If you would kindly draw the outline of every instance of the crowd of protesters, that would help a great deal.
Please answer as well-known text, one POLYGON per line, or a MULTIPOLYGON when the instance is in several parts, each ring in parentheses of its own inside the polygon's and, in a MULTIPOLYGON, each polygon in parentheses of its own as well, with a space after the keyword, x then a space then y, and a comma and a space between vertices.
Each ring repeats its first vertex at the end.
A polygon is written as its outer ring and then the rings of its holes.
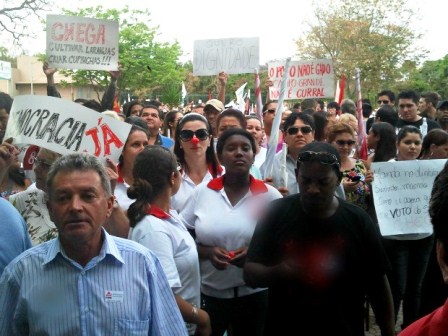
MULTIPOLYGON (((112 80, 101 102, 80 99, 75 101, 97 112, 113 114, 132 126, 118 163, 108 162, 105 167, 94 157, 84 153, 61 155, 44 148, 37 149, 32 175, 25 175, 17 147, 8 139, 0 139, 0 335, 45 334, 108 334, 114 330, 132 334, 171 335, 284 335, 288 334, 321 335, 364 335, 366 308, 371 303, 383 335, 394 335, 397 330, 412 328, 416 333, 404 331, 402 335, 416 335, 423 323, 434 323, 440 335, 448 334, 448 329, 441 321, 445 313, 439 310, 424 322, 415 322, 445 303, 447 294, 442 274, 446 275, 446 215, 448 196, 446 192, 447 167, 437 177, 430 210, 435 232, 382 236, 375 210, 372 189, 375 162, 448 159, 448 102, 433 92, 418 93, 412 90, 395 93, 389 90, 379 91, 376 104, 363 99, 361 120, 355 103, 347 98, 341 103, 305 99, 299 105, 278 107, 277 101, 267 101, 260 112, 226 107, 225 92, 228 75, 222 72, 218 76, 221 87, 218 98, 173 109, 157 100, 137 100, 126 102, 119 113, 111 111, 119 74, 111 71, 112 80), (357 142, 364 131, 368 156, 362 156, 357 142), (272 168, 266 159, 270 142, 276 145, 272 168), (273 130, 273 122, 279 110, 283 114, 279 130, 273 130), (402 308, 404 324, 397 326, 397 314, 402 308)), ((0 92, 0 136, 4 135, 13 99, 0 92)), ((54 70, 45 63, 43 70, 48 80, 48 96, 60 97, 53 80, 54 70)))

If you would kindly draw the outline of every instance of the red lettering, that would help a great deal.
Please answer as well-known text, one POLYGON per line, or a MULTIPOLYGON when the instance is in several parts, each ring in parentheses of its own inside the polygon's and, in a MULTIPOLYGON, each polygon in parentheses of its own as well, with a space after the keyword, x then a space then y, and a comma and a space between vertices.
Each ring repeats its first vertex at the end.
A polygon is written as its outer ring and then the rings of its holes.
POLYGON ((95 127, 86 131, 85 134, 87 136, 92 136, 92 140, 94 141, 95 146, 95 150, 94 155, 98 157, 100 155, 101 151, 101 145, 99 141, 98 133, 98 129, 95 127))
POLYGON ((60 41, 63 39, 63 35, 62 33, 58 33, 55 31, 62 29, 63 27, 62 23, 58 22, 57 22, 53 24, 52 29, 52 39, 56 41, 60 41))
POLYGON ((85 37, 86 33, 85 28, 86 24, 84 23, 78 23, 77 25, 76 38, 76 42, 81 42, 81 43, 85 41, 85 37))
POLYGON ((120 148, 124 145, 121 141, 109 127, 107 124, 104 124, 100 125, 103 134, 104 152, 104 156, 111 155, 110 146, 112 143, 118 148, 120 148))

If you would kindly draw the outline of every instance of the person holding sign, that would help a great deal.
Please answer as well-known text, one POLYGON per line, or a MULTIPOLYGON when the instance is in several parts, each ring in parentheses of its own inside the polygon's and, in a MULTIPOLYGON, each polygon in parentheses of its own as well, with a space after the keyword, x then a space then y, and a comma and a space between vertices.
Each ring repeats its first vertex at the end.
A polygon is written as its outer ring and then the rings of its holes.
MULTIPOLYGON (((448 213, 448 164, 445 164, 444 169, 439 173, 434 182, 429 205, 429 213, 433 227, 436 244, 436 251, 437 259, 441 272, 441 276, 446 286, 448 283, 448 227, 447 223, 448 213)), ((399 334, 401 336, 428 336, 432 335, 437 336, 448 335, 448 303, 445 296, 445 301, 444 305, 428 315, 411 324, 399 334)))
MULTIPOLYGON (((394 302, 395 320, 403 300, 403 323, 402 328, 406 327, 417 319, 419 316, 422 286, 429 259, 433 244, 433 235, 431 231, 427 233, 414 233, 384 236, 383 242, 392 267, 389 276, 394 302)), ((407 125, 401 128, 397 136, 397 158, 389 161, 415 160, 420 154, 422 146, 422 134, 419 128, 407 125)))
POLYGON ((268 314, 265 321, 265 335, 364 335, 364 295, 368 295, 383 335, 394 335, 392 299, 386 273, 389 265, 381 243, 381 237, 378 229, 365 211, 334 195, 342 177, 339 153, 331 144, 319 142, 314 142, 304 146, 299 152, 297 158, 297 179, 301 193, 288 196, 270 203, 268 212, 257 224, 247 255, 244 271, 244 279, 248 285, 257 288, 267 286, 269 291, 268 314))

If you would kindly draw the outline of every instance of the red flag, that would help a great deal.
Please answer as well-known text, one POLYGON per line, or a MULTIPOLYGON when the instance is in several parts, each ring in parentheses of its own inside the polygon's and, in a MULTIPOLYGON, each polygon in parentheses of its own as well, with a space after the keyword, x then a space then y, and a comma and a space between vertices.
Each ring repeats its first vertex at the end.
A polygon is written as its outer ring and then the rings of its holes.
POLYGON ((118 112, 116 113, 121 113, 121 109, 118 101, 118 96, 115 96, 113 107, 113 111, 118 112))
POLYGON ((346 78, 345 74, 343 74, 341 75, 340 84, 340 89, 339 94, 338 101, 337 101, 340 106, 343 99, 344 99, 345 83, 346 78))

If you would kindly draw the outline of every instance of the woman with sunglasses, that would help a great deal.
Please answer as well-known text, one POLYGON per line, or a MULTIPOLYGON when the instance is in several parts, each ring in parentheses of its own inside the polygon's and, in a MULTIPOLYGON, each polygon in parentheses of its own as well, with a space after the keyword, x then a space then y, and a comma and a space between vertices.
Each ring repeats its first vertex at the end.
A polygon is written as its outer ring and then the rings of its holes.
POLYGON ((341 122, 337 122, 329 127, 327 138, 329 143, 336 148, 341 158, 341 171, 343 175, 342 181, 342 185, 344 189, 346 200, 359 206, 365 210, 369 209, 371 202, 371 190, 370 185, 373 180, 373 173, 366 168, 362 160, 356 159, 350 156, 355 144, 353 128, 348 124, 341 122))
POLYGON ((175 138, 174 151, 182 168, 182 179, 179 191, 172 197, 172 205, 179 213, 184 208, 185 204, 190 197, 193 191, 197 185, 203 182, 207 182, 221 175, 222 169, 216 158, 213 144, 211 127, 205 117, 196 113, 189 113, 179 120, 175 134, 175 138))
POLYGON ((388 263, 382 246, 379 230, 364 210, 337 197, 335 193, 341 181, 340 158, 338 151, 328 143, 314 142, 304 146, 297 155, 297 179, 300 189, 300 193, 270 202, 268 211, 257 224, 248 250, 244 270, 244 278, 248 286, 256 287, 268 287, 269 292, 268 311, 265 324, 265 335, 364 335, 364 298, 368 294, 383 335, 394 335, 392 301, 386 275, 388 263))
POLYGON ((128 196, 136 201, 128 208, 128 215, 130 223, 129 239, 138 242, 151 250, 159 259, 161 263, 175 296, 177 304, 186 324, 189 334, 207 336, 211 334, 210 319, 207 313, 203 310, 198 308, 200 304, 200 285, 199 262, 195 241, 188 231, 178 214, 171 206, 171 197, 178 191, 181 181, 180 168, 173 153, 165 147, 149 145, 136 158, 133 170, 134 183, 128 190, 128 196))
POLYGON ((263 325, 266 309, 267 291, 263 288, 252 288, 245 285, 242 272, 247 250, 257 221, 272 200, 280 198, 281 194, 276 189, 253 177, 249 172, 255 157, 254 149, 255 145, 252 135, 244 129, 234 127, 224 131, 218 139, 217 148, 218 157, 226 172, 224 175, 198 187, 181 214, 188 224, 189 228, 195 231, 200 261, 203 308, 209 313, 212 325, 213 335, 222 335, 231 326, 233 336, 262 335, 263 325))

